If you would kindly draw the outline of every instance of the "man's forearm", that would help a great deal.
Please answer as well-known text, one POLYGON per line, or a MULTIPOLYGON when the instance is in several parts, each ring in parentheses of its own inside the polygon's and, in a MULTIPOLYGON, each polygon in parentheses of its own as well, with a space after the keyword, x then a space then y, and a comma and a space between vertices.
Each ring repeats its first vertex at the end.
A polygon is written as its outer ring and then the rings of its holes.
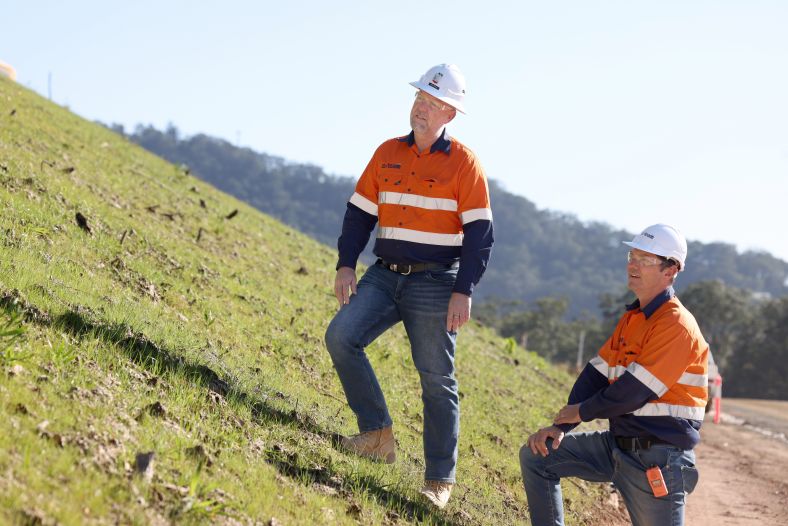
POLYGON ((478 220, 464 225, 463 244, 460 259, 460 266, 453 291, 471 296, 475 286, 480 280, 486 269, 491 253, 494 241, 492 221, 486 220, 478 220))
POLYGON ((339 255, 336 268, 347 267, 355 269, 357 262, 359 256, 368 242, 371 233, 377 221, 377 217, 364 211, 349 202, 343 221, 342 232, 338 240, 338 251, 339 255))

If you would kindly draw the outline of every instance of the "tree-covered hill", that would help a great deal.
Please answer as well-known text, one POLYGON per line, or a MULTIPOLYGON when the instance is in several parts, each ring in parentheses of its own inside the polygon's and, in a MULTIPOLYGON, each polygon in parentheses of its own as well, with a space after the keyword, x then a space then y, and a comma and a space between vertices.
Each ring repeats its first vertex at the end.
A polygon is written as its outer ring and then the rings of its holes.
MULTIPOLYGON (((496 231, 496 242, 489 268, 476 293, 477 299, 496 298, 533 304, 537 298, 554 297, 567 299, 570 318, 586 312, 598 315, 600 298, 605 294, 618 294, 622 287, 626 248, 619 243, 633 235, 597 222, 583 223, 570 214, 539 209, 526 198, 509 193, 493 180, 490 185, 496 231)), ((330 246, 335 246, 347 200, 354 188, 355 178, 328 175, 318 166, 293 163, 281 158, 235 146, 226 141, 204 135, 181 137, 173 125, 165 131, 140 126, 128 136, 132 141, 174 163, 187 165, 195 175, 330 246)), ((687 270, 676 283, 679 292, 693 283, 704 280, 719 280, 728 285, 775 298, 788 294, 788 263, 763 252, 738 253, 733 245, 722 243, 703 243, 690 241, 687 270)))
MULTIPOLYGON (((442 512, 431 509, 417 496, 423 480, 421 389, 401 324, 367 349, 389 401, 398 441, 398 462, 388 466, 349 455, 336 446, 336 436, 358 431, 323 343, 324 330, 338 307, 332 293, 333 251, 98 125, 90 123, 0 75, 0 475, 0 524, 102 525, 107 524, 329 525, 406 524, 444 525, 513 524, 526 521, 527 511, 517 457, 519 446, 563 404, 571 379, 566 373, 475 322, 464 326, 458 342, 457 369, 463 410, 457 484, 452 501, 442 512)), ((609 516, 607 488, 581 481, 566 488, 568 520, 574 524, 598 524, 600 515, 609 516)))

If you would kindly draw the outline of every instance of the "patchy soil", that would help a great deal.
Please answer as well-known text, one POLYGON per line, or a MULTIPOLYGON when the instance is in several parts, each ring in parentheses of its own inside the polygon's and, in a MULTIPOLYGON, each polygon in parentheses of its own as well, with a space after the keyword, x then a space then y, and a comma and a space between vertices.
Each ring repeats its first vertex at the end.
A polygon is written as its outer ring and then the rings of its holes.
POLYGON ((785 475, 788 471, 788 401, 745 400, 723 398, 721 423, 715 425, 708 414, 703 426, 701 442, 696 451, 700 477, 698 485, 688 499, 685 523, 691 526, 722 525, 751 526, 788 524, 788 480, 785 475))

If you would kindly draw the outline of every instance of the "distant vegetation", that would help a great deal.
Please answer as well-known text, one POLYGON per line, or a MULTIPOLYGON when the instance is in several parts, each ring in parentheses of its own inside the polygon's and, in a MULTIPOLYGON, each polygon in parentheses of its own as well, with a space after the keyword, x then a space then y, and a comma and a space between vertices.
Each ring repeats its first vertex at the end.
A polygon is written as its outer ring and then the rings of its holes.
MULTIPOLYGON (((693 283, 680 294, 680 300, 695 316, 721 370, 724 396, 788 400, 788 323, 788 297, 765 299, 746 290, 728 286, 717 280, 693 283)), ((581 333, 584 341, 583 363, 593 356, 611 334, 622 312, 621 305, 635 300, 631 293, 623 293, 619 296, 605 295, 601 303, 604 316, 602 321, 591 318, 580 318, 570 321, 565 320, 567 303, 564 299, 542 298, 533 307, 522 310, 494 302, 485 303, 476 314, 484 323, 496 328, 502 336, 513 338, 553 362, 576 364, 581 333)))
MULTIPOLYGON (((606 294, 617 294, 624 280, 626 247, 620 241, 631 238, 633 234, 601 223, 584 223, 568 214, 539 209, 527 199, 507 192, 493 180, 490 185, 496 232, 496 242, 489 268, 475 294, 476 299, 497 298, 533 305, 538 298, 564 298, 567 302, 566 312, 571 319, 580 315, 600 318, 600 298, 606 294)), ((331 175, 318 166, 294 163, 246 148, 239 148, 226 141, 201 134, 183 138, 172 125, 165 131, 140 126, 127 137, 141 146, 173 163, 186 165, 198 177, 330 246, 335 247, 347 201, 353 190, 356 178, 331 175)), ((704 280, 720 280, 728 285, 775 297, 788 295, 788 263, 763 252, 738 253, 732 244, 691 242, 689 264, 678 283, 679 292, 693 283, 704 280)), ((347 152, 365 159, 372 152, 347 152)), ((125 132, 120 126, 114 126, 115 131, 125 132)), ((622 202, 622 214, 628 205, 622 202)))
MULTIPOLYGON (((634 300, 624 287, 625 249, 620 242, 633 234, 599 223, 582 223, 571 215, 538 209, 531 201, 503 190, 494 180, 490 183, 496 229, 496 244, 488 271, 477 290, 474 315, 483 322, 555 362, 575 364, 581 333, 584 340, 583 358, 587 360, 608 337, 626 302, 634 300)), ((738 253, 732 244, 690 242, 688 266, 677 282, 677 293, 697 318, 723 371, 726 394, 788 399, 787 369, 780 369, 780 363, 788 364, 784 358, 766 371, 761 370, 767 348, 771 356, 788 358, 788 338, 781 327, 787 327, 788 263, 763 252, 738 253)), ((204 135, 181 137, 174 125, 164 131, 141 126, 126 137, 169 161, 187 166, 195 175, 332 247, 336 244, 347 200, 353 191, 355 178, 327 174, 320 167, 289 162, 281 158, 237 147, 224 140, 204 135)), ((112 126, 115 131, 125 134, 122 127, 112 126)))

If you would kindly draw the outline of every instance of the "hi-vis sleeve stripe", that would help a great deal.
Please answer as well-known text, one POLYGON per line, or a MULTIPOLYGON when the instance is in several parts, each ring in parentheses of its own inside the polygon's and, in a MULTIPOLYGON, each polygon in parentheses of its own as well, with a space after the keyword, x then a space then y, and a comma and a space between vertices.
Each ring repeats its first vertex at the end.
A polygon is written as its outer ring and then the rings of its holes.
POLYGON ((378 205, 356 192, 350 198, 349 202, 353 204, 362 210, 374 216, 378 216, 378 205))
POLYGON ((607 364, 601 357, 597 356, 592 358, 589 362, 596 370, 606 378, 608 377, 608 370, 609 368, 607 364))
POLYGON ((381 192, 379 195, 379 204, 407 205, 430 210, 457 211, 457 201, 452 199, 429 197, 420 195, 395 192, 381 192))
POLYGON ((623 375, 626 370, 625 366, 619 365, 615 366, 610 366, 608 369, 608 381, 616 381, 619 377, 623 375))
POLYGON ((463 234, 441 234, 426 232, 394 227, 385 227, 379 226, 378 231, 378 238, 383 239, 392 239, 427 244, 446 246, 462 246, 463 238, 463 234))
POLYGON ((487 208, 479 208, 465 211, 460 214, 462 223, 465 224, 478 220, 482 219, 492 221, 492 213, 491 209, 487 208))
POLYGON ((636 362, 634 362, 629 365, 627 369, 630 373, 659 397, 661 397, 668 389, 665 384, 645 368, 636 362))
POLYGON ((702 387, 706 387, 708 383, 708 376, 706 375, 687 373, 685 372, 678 381, 679 384, 702 387))
POLYGON ((662 403, 656 403, 652 402, 646 404, 642 407, 631 414, 638 416, 668 416, 678 418, 697 420, 704 420, 705 406, 695 407, 662 403))

